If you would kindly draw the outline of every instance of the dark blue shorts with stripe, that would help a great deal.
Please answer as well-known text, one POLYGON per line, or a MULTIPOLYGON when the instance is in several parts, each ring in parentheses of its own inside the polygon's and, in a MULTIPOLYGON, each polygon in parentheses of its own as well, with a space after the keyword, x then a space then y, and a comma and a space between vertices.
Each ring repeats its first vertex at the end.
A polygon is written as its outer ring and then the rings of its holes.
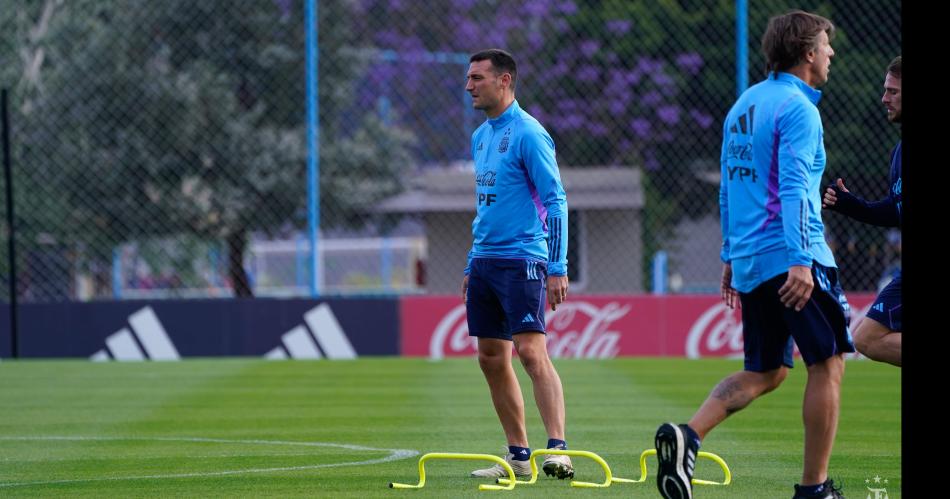
POLYGON ((466 306, 469 335, 479 337, 512 340, 514 334, 530 331, 545 332, 544 307, 546 300, 546 262, 532 259, 473 258, 471 263, 466 298, 466 306))

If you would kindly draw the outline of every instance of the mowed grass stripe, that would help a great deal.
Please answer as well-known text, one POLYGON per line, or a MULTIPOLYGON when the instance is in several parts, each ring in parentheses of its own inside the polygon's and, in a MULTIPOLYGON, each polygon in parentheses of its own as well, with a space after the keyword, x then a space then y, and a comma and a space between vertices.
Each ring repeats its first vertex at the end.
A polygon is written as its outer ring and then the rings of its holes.
MULTIPOLYGON (((505 441, 476 360, 469 358, 434 362, 423 359, 369 358, 352 361, 266 361, 255 359, 190 360, 173 363, 92 363, 84 361, 0 362, 0 436, 89 436, 151 438, 180 437, 339 443, 390 449, 498 453, 505 441)), ((638 478, 638 452, 650 447, 656 426, 663 421, 686 421, 721 377, 741 367, 739 360, 617 359, 556 361, 566 391, 569 441, 572 448, 595 451, 607 460, 618 477, 638 478)), ((476 462, 431 463, 429 482, 421 491, 396 491, 385 488, 389 481, 416 482, 416 458, 369 465, 238 474, 52 484, 4 489, 0 495, 42 497, 138 497, 151 495, 205 497, 486 497, 468 475, 476 462)), ((386 453, 364 453, 322 448, 295 449, 249 445, 233 449, 225 445, 166 445, 138 442, 103 445, 78 442, 0 442, 0 475, 3 481, 26 481, 36 476, 93 477, 146 469, 156 474, 217 473, 242 467, 267 468, 273 463, 307 466, 377 458, 386 453)), ((734 485, 696 489, 699 497, 788 497, 801 471, 801 401, 806 369, 799 363, 783 386, 727 420, 708 437, 702 449, 722 455, 733 469, 734 485)), ((849 363, 843 387, 841 422, 831 467, 833 479, 845 481, 845 495, 868 495, 863 480, 886 476, 889 497, 900 498, 900 369, 864 361, 849 363)), ((655 462, 651 459, 647 484, 619 484, 603 490, 572 489, 567 482, 543 478, 536 486, 503 493, 526 497, 569 495, 573 497, 657 497, 654 484, 655 462)), ((530 442, 536 447, 545 445, 547 437, 537 413, 527 376, 516 366, 525 396, 530 442)), ((580 480, 602 480, 598 466, 575 459, 580 480)), ((714 464, 700 461, 698 475, 711 479, 722 478, 714 464)))

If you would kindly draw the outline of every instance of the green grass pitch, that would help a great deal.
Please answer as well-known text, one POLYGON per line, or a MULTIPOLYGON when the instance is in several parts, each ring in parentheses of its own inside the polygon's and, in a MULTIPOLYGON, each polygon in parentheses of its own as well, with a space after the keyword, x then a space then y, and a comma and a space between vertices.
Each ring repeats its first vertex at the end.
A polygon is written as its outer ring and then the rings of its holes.
MULTIPOLYGON (((605 489, 572 489, 568 482, 542 476, 537 484, 508 491, 477 491, 479 480, 466 477, 477 461, 431 461, 427 466, 427 484, 422 490, 391 490, 388 482, 417 483, 417 456, 429 452, 500 453, 505 441, 474 358, 433 361, 421 359, 366 358, 354 361, 269 361, 253 359, 188 360, 170 363, 94 363, 86 361, 5 361, 0 364, 0 497, 350 497, 354 498, 531 497, 658 497, 655 486, 655 458, 650 459, 646 484, 617 484, 605 489)), ((639 452, 652 446, 653 433, 661 421, 686 421, 721 377, 742 367, 739 360, 617 359, 556 361, 566 393, 569 447, 597 453, 609 463, 615 476, 638 479, 639 452)), ((728 486, 696 486, 696 498, 790 497, 801 472, 802 441, 801 408, 805 371, 799 360, 783 386, 729 419, 708 436, 701 449, 719 454, 731 467, 734 482, 728 486)), ((848 497, 866 497, 868 485, 886 488, 891 499, 901 497, 901 370, 871 361, 849 361, 843 384, 840 422, 830 473, 848 497)), ((516 366, 525 394, 529 437, 534 448, 547 443, 524 370, 516 366)), ((600 482, 604 476, 594 461, 577 458, 577 479, 600 482)), ((722 474, 714 463, 700 460, 696 477, 721 481, 722 474)))

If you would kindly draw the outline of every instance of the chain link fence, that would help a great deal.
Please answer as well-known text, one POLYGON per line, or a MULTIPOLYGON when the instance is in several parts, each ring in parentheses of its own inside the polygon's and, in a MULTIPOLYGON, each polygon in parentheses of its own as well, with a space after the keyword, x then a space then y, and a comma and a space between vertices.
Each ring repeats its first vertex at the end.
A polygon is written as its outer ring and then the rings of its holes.
MULTIPOLYGON (((574 289, 590 293, 639 292, 716 292, 721 268, 717 201, 721 121, 736 95, 736 6, 728 1, 437 0, 321 0, 316 2, 319 199, 318 287, 321 294, 455 293, 464 267, 473 208, 469 137, 484 118, 463 90, 469 53, 494 46, 512 51, 519 63, 518 100, 554 137, 571 210, 570 271, 574 289)), ((0 14, 0 85, 10 89, 18 294, 25 301, 242 296, 308 296, 312 258, 308 234, 305 0, 209 1, 174 0, 6 0, 0 14)), ((838 27, 832 73, 821 103, 828 157, 827 180, 843 176, 852 191, 874 200, 885 196, 889 152, 900 132, 888 123, 879 101, 886 64, 901 51, 900 2, 882 0, 787 3, 771 0, 750 2, 748 17, 749 84, 765 76, 758 43, 769 16, 799 7, 831 18, 838 27)), ((846 290, 872 290, 900 261, 900 234, 826 213, 827 236, 837 254, 846 290)), ((7 244, 0 248, 1 297, 10 299, 7 244)))

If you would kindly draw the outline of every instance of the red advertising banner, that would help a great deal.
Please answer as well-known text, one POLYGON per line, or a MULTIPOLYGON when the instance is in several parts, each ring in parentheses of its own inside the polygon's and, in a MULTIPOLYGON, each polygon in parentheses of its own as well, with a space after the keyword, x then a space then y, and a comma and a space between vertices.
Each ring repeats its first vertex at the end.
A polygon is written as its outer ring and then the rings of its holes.
MULTIPOLYGON (((740 311, 728 309, 717 295, 617 295, 613 296, 572 296, 555 311, 546 311, 548 350, 554 358, 609 358, 619 356, 683 356, 691 358, 742 356, 743 347, 740 311)), ((468 356, 476 354, 474 339, 468 333, 464 304, 458 296, 430 296, 426 297, 403 297, 400 304, 401 328, 401 354, 405 356, 422 356, 436 359, 452 356, 468 356)), ((852 330, 870 306, 875 294, 848 294, 852 312, 852 330)))

